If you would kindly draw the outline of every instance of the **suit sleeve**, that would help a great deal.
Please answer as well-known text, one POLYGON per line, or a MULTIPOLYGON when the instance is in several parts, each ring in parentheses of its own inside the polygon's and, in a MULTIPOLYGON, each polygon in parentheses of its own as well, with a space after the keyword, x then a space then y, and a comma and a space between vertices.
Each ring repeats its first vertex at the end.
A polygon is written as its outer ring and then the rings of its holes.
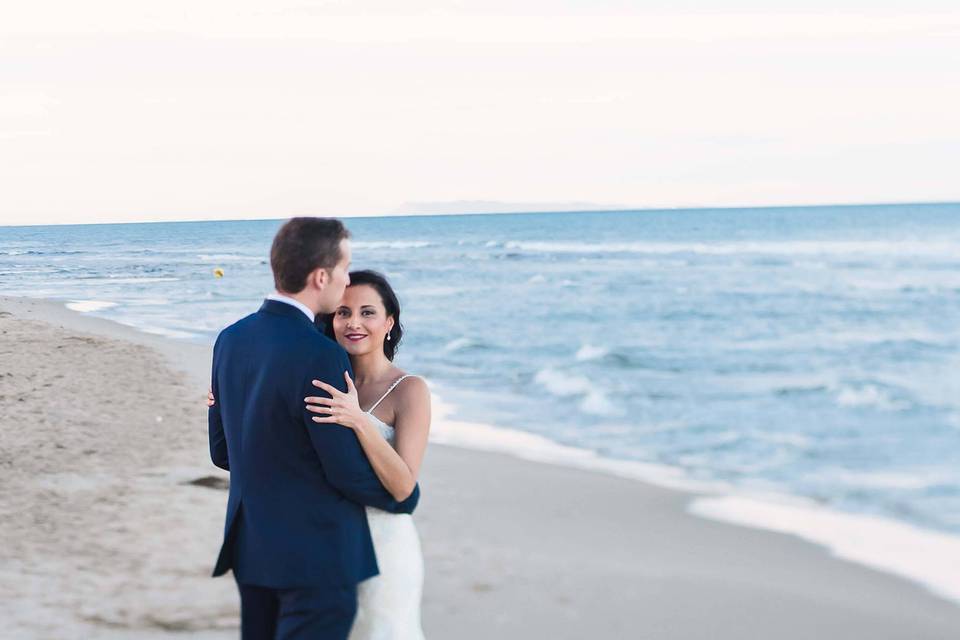
POLYGON ((349 428, 334 424, 313 422, 312 418, 315 414, 307 411, 302 399, 310 395, 319 396, 330 396, 310 383, 315 378, 346 392, 346 386, 343 376, 344 370, 352 372, 349 361, 345 354, 336 354, 332 357, 314 361, 314 366, 304 383, 303 394, 299 399, 303 408, 303 420, 315 450, 321 461, 325 476, 330 484, 349 499, 360 504, 374 507, 393 513, 413 513, 419 500, 419 485, 416 485, 411 495, 402 501, 396 501, 380 482, 364 453, 355 433, 349 428))
POLYGON ((210 453, 213 464, 222 469, 230 471, 227 446, 220 411, 220 395, 217 380, 217 369, 219 337, 214 347, 211 386, 214 396, 218 400, 216 404, 208 409, 208 432, 210 453))

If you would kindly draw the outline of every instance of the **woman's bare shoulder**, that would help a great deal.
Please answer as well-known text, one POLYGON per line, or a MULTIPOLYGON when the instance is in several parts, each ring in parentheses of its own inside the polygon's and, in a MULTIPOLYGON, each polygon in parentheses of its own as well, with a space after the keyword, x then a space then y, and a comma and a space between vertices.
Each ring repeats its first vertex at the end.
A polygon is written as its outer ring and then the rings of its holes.
POLYGON ((417 375, 402 372, 401 376, 408 376, 399 383, 395 391, 399 396, 398 400, 403 404, 409 407, 411 403, 430 402, 430 392, 429 387, 425 379, 417 375))

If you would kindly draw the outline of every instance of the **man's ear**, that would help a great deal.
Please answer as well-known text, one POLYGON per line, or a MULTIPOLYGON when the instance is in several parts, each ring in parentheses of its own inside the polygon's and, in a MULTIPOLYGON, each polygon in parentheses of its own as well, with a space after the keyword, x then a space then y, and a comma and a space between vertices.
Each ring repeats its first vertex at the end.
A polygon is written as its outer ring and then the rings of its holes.
POLYGON ((322 268, 318 268, 311 273, 309 277, 310 280, 318 290, 322 290, 327 284, 329 280, 329 275, 326 269, 322 268))

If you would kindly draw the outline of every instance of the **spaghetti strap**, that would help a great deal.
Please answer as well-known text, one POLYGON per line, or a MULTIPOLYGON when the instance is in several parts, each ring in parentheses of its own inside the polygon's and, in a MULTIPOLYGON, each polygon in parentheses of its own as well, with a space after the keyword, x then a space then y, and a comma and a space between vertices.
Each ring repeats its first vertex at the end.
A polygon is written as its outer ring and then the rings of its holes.
POLYGON ((386 397, 390 393, 405 379, 411 377, 417 377, 412 374, 407 374, 402 376, 391 384, 391 385, 387 390, 365 413, 372 413, 375 409, 386 397))

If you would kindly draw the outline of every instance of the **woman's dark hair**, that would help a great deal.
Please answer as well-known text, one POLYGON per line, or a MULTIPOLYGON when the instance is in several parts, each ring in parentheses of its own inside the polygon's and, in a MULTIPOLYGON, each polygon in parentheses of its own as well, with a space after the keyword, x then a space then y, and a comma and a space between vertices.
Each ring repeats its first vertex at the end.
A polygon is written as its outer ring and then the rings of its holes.
POLYGON ((305 288, 308 275, 319 268, 331 269, 343 258, 340 246, 341 241, 350 237, 350 233, 340 220, 328 218, 300 217, 290 219, 278 231, 273 241, 270 256, 270 262, 277 290, 286 293, 299 293, 305 288))
MULTIPOLYGON (((385 277, 381 273, 370 270, 362 270, 349 273, 350 283, 349 287, 360 285, 368 285, 373 287, 378 293, 384 305, 388 317, 393 316, 394 324, 389 333, 390 339, 383 342, 383 351, 388 360, 392 361, 403 335, 403 330, 400 320, 400 303, 393 289, 385 277)), ((317 318, 323 322, 325 335, 336 340, 333 325, 334 312, 317 318)))

